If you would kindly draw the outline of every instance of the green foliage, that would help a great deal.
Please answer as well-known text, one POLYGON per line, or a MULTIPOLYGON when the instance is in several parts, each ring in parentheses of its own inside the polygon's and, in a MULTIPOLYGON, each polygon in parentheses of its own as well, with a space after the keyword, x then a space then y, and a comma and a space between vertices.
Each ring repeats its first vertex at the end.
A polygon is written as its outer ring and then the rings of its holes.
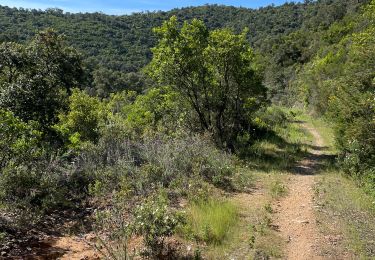
POLYGON ((96 212, 94 226, 95 234, 97 239, 96 248, 101 254, 101 255, 107 259, 116 260, 131 260, 135 258, 135 252, 130 252, 129 245, 128 247, 129 239, 132 234, 132 228, 123 215, 123 208, 116 205, 115 209, 103 211, 96 212), (103 230, 110 231, 109 236, 103 235, 102 232, 103 230))
POLYGON ((287 193, 287 188, 283 183, 278 180, 277 180, 271 184, 270 193, 271 191, 271 196, 275 198, 279 198, 283 196, 287 193))
POLYGON ((68 164, 56 155, 57 151, 52 151, 59 142, 51 127, 58 120, 57 113, 65 108, 65 101, 72 87, 80 82, 82 78, 81 60, 77 52, 66 44, 61 36, 53 30, 49 29, 38 33, 30 43, 23 45, 12 43, 0 43, 0 126, 1 147, 0 184, 1 190, 0 201, 11 211, 15 211, 20 217, 29 212, 28 217, 33 216, 37 213, 45 213, 54 208, 66 206, 75 195, 81 196, 81 189, 68 190, 74 187, 79 178, 73 174, 68 174, 69 170, 68 164))
POLYGON ((93 92, 97 95, 103 97, 107 97, 110 93, 114 93, 124 91, 135 91, 139 93, 147 87, 149 83, 147 78, 143 74, 139 73, 133 72, 126 73, 101 67, 93 71, 92 82, 95 88, 93 92))
POLYGON ((73 195, 79 193, 77 189, 73 190, 68 190, 73 187, 73 182, 77 180, 73 177, 70 179, 63 175, 62 171, 67 171, 66 165, 63 165, 57 158, 48 162, 40 160, 32 162, 25 162, 16 164, 10 163, 3 169, 0 178, 0 185, 1 189, 0 196, 0 200, 5 207, 11 212, 16 212, 19 218, 34 218, 40 214, 46 213, 57 208, 62 208, 69 205, 69 201, 73 195))
POLYGON ((28 124, 23 122, 12 114, 11 112, 1 109, 0 110, 0 169, 11 161, 19 161, 24 160, 27 158, 32 158, 37 156, 42 150, 38 147, 41 137, 41 133, 38 129, 36 122, 31 122, 28 124))
POLYGON ((237 208, 231 203, 227 201, 220 201, 213 199, 209 199, 207 200, 198 202, 191 205, 187 211, 187 224, 182 230, 185 235, 191 238, 211 244, 218 245, 222 243, 228 236, 230 232, 236 224, 238 219, 238 215, 237 208))
POLYGON ((271 106, 259 111, 256 115, 254 122, 260 127, 271 129, 275 127, 284 127, 291 121, 292 115, 288 115, 281 107, 275 106, 271 106))
POLYGON ((172 139, 168 138, 147 139, 142 149, 142 158, 153 165, 150 169, 148 165, 146 169, 151 170, 146 176, 152 177, 150 180, 154 183, 158 183, 165 187, 171 185, 176 181, 182 181, 181 185, 187 189, 189 184, 188 178, 201 178, 218 187, 227 188, 231 189, 231 178, 234 172, 233 159, 230 155, 216 148, 212 141, 207 137, 196 135, 177 138, 172 139))
POLYGON ((210 30, 226 27, 233 28, 238 32, 246 27, 250 28, 248 39, 252 45, 264 52, 272 51, 273 43, 283 36, 302 28, 311 28, 326 27, 342 17, 346 13, 355 11, 364 1, 348 0, 350 1, 336 0, 332 1, 313 1, 302 3, 289 3, 279 6, 270 6, 262 8, 256 10, 217 5, 210 5, 172 10, 168 12, 139 13, 121 16, 111 16, 99 13, 87 14, 82 13, 78 14, 66 13, 58 9, 50 9, 46 11, 19 9, 0 6, 1 23, 3 29, 0 33, 0 42, 7 41, 23 42, 29 40, 38 31, 51 27, 67 36, 70 45, 83 52, 87 65, 92 73, 93 83, 90 87, 99 95, 107 96, 109 92, 126 89, 134 89, 136 85, 145 87, 144 83, 137 84, 142 76, 132 79, 132 73, 136 72, 150 61, 152 56, 150 50, 156 43, 157 38, 152 35, 152 28, 159 26, 173 15, 178 16, 180 21, 196 19, 204 20, 210 30))
POLYGON ((106 129, 96 144, 88 143, 81 147, 80 153, 74 164, 79 170, 82 178, 81 182, 82 188, 89 186, 90 193, 99 199, 105 195, 117 193, 121 196, 130 196, 137 195, 146 196, 161 187, 171 190, 176 194, 194 199, 207 196, 207 183, 221 188, 232 189, 232 179, 235 171, 233 156, 218 150, 208 137, 200 136, 182 136, 173 138, 161 135, 148 137, 143 140, 131 141, 120 127, 112 126, 106 129))
POLYGON ((178 94, 167 87, 161 87, 159 88, 153 88, 148 90, 146 94, 137 96, 134 103, 125 106, 122 110, 126 118, 125 123, 135 132, 136 136, 150 134, 153 132, 162 132, 168 134, 172 134, 179 130, 179 128, 183 128, 184 124, 186 123, 184 119, 184 114, 187 113, 187 106, 181 99, 178 94))
MULTIPOLYGON (((65 14, 60 10, 30 11, 0 7, 0 126, 0 202, 10 211, 32 215, 78 206, 85 201, 96 205, 113 206, 103 218, 118 224, 108 228, 112 240, 118 241, 125 247, 131 231, 143 237, 150 256, 162 256, 164 240, 173 234, 180 219, 172 210, 165 196, 151 196, 162 188, 176 206, 182 197, 188 199, 187 222, 183 230, 186 236, 215 245, 222 244, 238 221, 237 209, 230 202, 207 199, 215 189, 248 189, 253 180, 235 168, 235 157, 219 149, 224 147, 250 157, 249 167, 266 171, 287 169, 303 156, 304 146, 297 144, 306 134, 290 123, 294 116, 277 107, 263 108, 267 103, 265 84, 268 88, 268 98, 275 102, 301 105, 304 101, 319 114, 325 114, 336 126, 337 139, 343 169, 360 180, 373 193, 375 155, 374 52, 374 1, 358 13, 359 1, 323 0, 250 10, 243 8, 208 6, 126 16, 106 16, 102 14, 65 14), (129 213, 129 201, 142 203, 134 209, 133 231, 124 221, 124 212, 129 213), (140 70, 153 58, 146 71, 156 81, 153 86, 140 70), (84 53, 85 67, 80 56, 65 40, 84 53), (57 31, 49 29, 32 34, 48 25, 55 27, 57 31), (152 35, 150 29, 157 26, 155 30, 159 38, 152 35), (85 80, 85 92, 74 88, 83 87, 85 80), (56 32, 66 32, 67 39, 56 32), (61 148, 59 136, 66 146, 61 148)), ((249 243, 255 248, 263 241, 254 235, 257 231, 264 240, 271 224, 268 213, 252 231, 249 243)), ((272 197, 282 196, 287 190, 279 180, 269 186, 272 197)), ((271 213, 272 209, 267 203, 261 210, 271 213)))
POLYGON ((355 180, 346 177, 333 172, 326 172, 319 181, 316 186, 315 193, 315 197, 318 204, 322 209, 317 215, 319 222, 324 223, 329 227, 327 230, 341 233, 343 237, 343 243, 353 254, 353 258, 365 259, 371 258, 375 249, 375 245, 371 242, 375 237, 374 229, 375 225, 374 213, 375 213, 374 193, 370 194, 366 194, 362 188, 358 187, 355 180))
MULTIPOLYGON (((301 93, 292 86, 302 67, 308 63, 327 46, 338 41, 354 29, 352 22, 353 18, 363 5, 368 4, 369 0, 361 1, 349 0, 351 1, 305 1, 306 6, 305 17, 302 26, 294 31, 266 41, 265 47, 261 47, 261 54, 265 56, 262 61, 265 72, 265 78, 264 83, 268 89, 268 96, 274 103, 291 106, 296 104, 303 105, 301 93)), ((300 84, 306 83, 306 78, 299 83, 300 84)), ((314 84, 313 80, 310 84, 314 84)))
POLYGON ((48 129, 53 123, 57 122, 57 115, 58 111, 65 108, 65 99, 73 86, 78 86, 82 79, 83 74, 80 56, 73 48, 67 46, 62 37, 53 30, 49 29, 38 33, 28 45, 21 45, 10 43, 2 43, 0 49, 0 56, 5 57, 1 59, 0 72, 0 107, 12 111, 14 115, 25 121, 37 121, 43 129, 48 129))
POLYGON ((254 63, 254 55, 246 39, 246 30, 241 34, 237 35, 228 29, 215 30, 210 33, 203 22, 195 19, 190 23, 185 22, 182 28, 178 28, 177 18, 173 17, 160 27, 155 29, 160 38, 158 45, 153 50, 153 59, 148 67, 149 74, 161 83, 171 86, 182 98, 187 100, 195 112, 200 124, 201 129, 205 131, 212 131, 214 137, 218 144, 233 149, 235 140, 240 133, 248 131, 250 127, 249 120, 251 112, 255 111, 263 104, 265 90, 262 85, 254 63))
POLYGON ((69 141, 72 148, 78 148, 81 144, 81 142, 88 142, 86 141, 96 142, 99 136, 100 125, 104 125, 106 116, 105 105, 96 97, 91 97, 82 91, 74 89, 71 96, 69 98, 69 110, 66 114, 62 113, 59 116, 59 123, 53 127, 69 141))
POLYGON ((168 209, 168 204, 166 198, 161 194, 155 198, 149 198, 139 206, 136 207, 134 211, 134 219, 132 225, 136 234, 143 236, 144 243, 147 249, 149 254, 157 257, 162 255, 164 246, 164 242, 165 238, 170 236, 174 233, 175 229, 180 222, 180 217, 179 217, 168 209))
POLYGON ((179 24, 196 19, 203 20, 210 30, 222 28, 233 28, 235 32, 241 32, 245 27, 250 28, 247 39, 256 50, 270 57, 264 57, 267 76, 266 85, 271 89, 270 94, 275 101, 288 102, 287 96, 290 92, 287 81, 294 78, 295 63, 304 63, 317 52, 325 39, 329 42, 336 41, 338 36, 347 33, 347 29, 333 30, 327 34, 320 32, 327 29, 330 25, 354 13, 369 0, 350 0, 346 1, 338 0, 324 0, 320 1, 291 2, 278 6, 269 6, 257 9, 240 8, 218 5, 209 5, 176 9, 166 12, 150 12, 119 16, 109 16, 101 13, 85 14, 66 13, 58 9, 50 9, 46 11, 19 9, 0 6, 0 22, 4 28, 0 33, 0 42, 12 41, 22 43, 29 40, 38 32, 50 27, 65 35, 70 45, 83 53, 84 60, 89 72, 86 76, 88 81, 87 90, 100 96, 107 97, 111 93, 124 90, 134 90, 138 92, 147 88, 150 84, 139 71, 151 60, 152 56, 150 49, 156 45, 157 39, 152 33, 152 29, 161 25, 172 16, 178 17, 179 24))
POLYGON ((330 42, 331 44, 323 47, 318 56, 305 66, 300 73, 297 83, 303 90, 308 104, 319 114, 324 115, 334 122, 337 147, 339 148, 341 166, 345 172, 360 179, 365 183, 371 180, 375 167, 375 126, 374 122, 375 114, 374 106, 375 94, 374 74, 375 58, 374 43, 375 33, 375 19, 374 15, 375 9, 375 2, 371 1, 360 13, 348 18, 344 22, 332 26, 328 33, 334 33, 341 26, 345 32, 340 34, 341 38, 337 35, 335 40, 330 42))

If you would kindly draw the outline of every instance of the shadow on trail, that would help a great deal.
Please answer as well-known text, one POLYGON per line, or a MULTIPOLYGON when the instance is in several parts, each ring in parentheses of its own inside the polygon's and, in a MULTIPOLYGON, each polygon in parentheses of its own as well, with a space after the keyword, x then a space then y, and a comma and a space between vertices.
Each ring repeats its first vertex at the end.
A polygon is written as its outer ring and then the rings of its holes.
POLYGON ((318 154, 310 154, 307 158, 301 161, 290 170, 293 174, 306 175, 315 175, 327 169, 335 167, 334 163, 335 161, 336 156, 334 155, 322 154, 316 155, 318 154))
POLYGON ((322 146, 310 145, 306 144, 303 146, 305 146, 313 150, 322 152, 324 151, 328 151, 329 149, 329 147, 327 146, 322 146))
MULTIPOLYGON (((288 172, 295 174, 309 175, 316 174, 327 169, 335 168, 335 162, 336 156, 329 153, 329 146, 320 146, 304 143, 291 143, 279 136, 274 131, 269 131, 262 138, 266 141, 267 145, 259 146, 256 144, 253 145, 240 157, 248 162, 250 167, 256 170, 267 172, 275 171, 288 172)), ((303 124, 303 121, 297 121, 293 123, 303 124)), ((307 131, 304 128, 303 131, 307 131)))

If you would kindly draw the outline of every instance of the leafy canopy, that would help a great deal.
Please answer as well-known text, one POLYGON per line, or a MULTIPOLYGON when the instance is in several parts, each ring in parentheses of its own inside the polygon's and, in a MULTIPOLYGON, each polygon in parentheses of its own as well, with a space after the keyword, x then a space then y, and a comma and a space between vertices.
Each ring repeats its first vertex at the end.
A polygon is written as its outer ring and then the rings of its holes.
POLYGON ((23 121, 29 121, 31 120, 39 122, 41 127, 48 129, 53 123, 57 122, 57 117, 58 111, 65 108, 65 102, 66 98, 70 93, 72 87, 79 86, 82 81, 83 72, 80 55, 72 48, 66 45, 62 36, 56 33, 54 30, 48 29, 37 34, 33 40, 27 45, 22 45, 14 43, 0 43, 0 108, 6 109, 11 111, 23 121))
POLYGON ((187 100, 199 119, 201 130, 212 132, 218 144, 232 148, 238 135, 250 129, 250 113, 258 108, 265 101, 265 91, 255 65, 253 52, 246 38, 247 31, 237 35, 231 29, 218 29, 210 32, 202 21, 195 19, 190 23, 186 22, 180 29, 176 17, 173 17, 155 30, 159 38, 158 45, 152 49, 154 56, 147 70, 150 75, 161 84, 169 86, 187 100))

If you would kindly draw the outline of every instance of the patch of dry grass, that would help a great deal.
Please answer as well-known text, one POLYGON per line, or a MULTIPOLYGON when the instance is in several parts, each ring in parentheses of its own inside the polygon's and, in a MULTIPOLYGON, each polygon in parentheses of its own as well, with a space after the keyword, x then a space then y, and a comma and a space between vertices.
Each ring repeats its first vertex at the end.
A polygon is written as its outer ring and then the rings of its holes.
POLYGON ((318 218, 322 228, 322 231, 326 236, 329 243, 336 243, 337 247, 325 246, 325 253, 329 255, 334 255, 338 253, 331 250, 340 250, 345 253, 351 255, 357 259, 372 259, 375 254, 375 202, 373 198, 369 196, 351 180, 341 175, 337 172, 329 172, 321 176, 319 183, 316 186, 316 200, 319 207, 318 214, 318 218))

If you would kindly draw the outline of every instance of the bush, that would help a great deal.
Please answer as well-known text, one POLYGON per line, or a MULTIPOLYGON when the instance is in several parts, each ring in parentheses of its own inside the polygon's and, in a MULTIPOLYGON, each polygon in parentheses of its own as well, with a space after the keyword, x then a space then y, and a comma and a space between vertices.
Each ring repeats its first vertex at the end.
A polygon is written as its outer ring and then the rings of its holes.
POLYGON ((144 243, 146 247, 147 253, 153 256, 159 257, 162 255, 164 247, 164 242, 165 238, 171 236, 174 232, 177 225, 181 222, 181 218, 177 214, 172 212, 168 207, 168 203, 164 195, 159 194, 159 195, 155 197, 151 197, 145 200, 141 205, 136 207, 134 211, 134 220, 132 226, 136 234, 143 236, 144 243))
MULTIPOLYGON (((345 173, 346 173, 357 178, 358 181, 365 186, 370 193, 374 193, 375 189, 374 179, 375 173, 375 143, 371 140, 375 140, 371 136, 372 134, 366 135, 366 140, 360 139, 354 139, 346 144, 343 152, 339 158, 340 160, 340 164, 345 173)), ((362 129, 367 131, 368 129, 362 129)))
POLYGON ((115 207, 110 210, 100 211, 96 213, 95 220, 95 227, 97 242, 96 247, 97 249, 105 259, 118 260, 127 260, 134 259, 135 252, 131 252, 128 246, 129 239, 132 234, 131 226, 125 218, 124 215, 124 210, 118 203, 115 207))
POLYGON ((122 198, 127 197, 132 194, 133 194, 136 188, 133 186, 129 176, 132 176, 132 172, 137 170, 135 166, 129 163, 119 162, 117 165, 100 168, 96 170, 87 177, 89 182, 88 187, 90 195, 96 198, 102 198, 106 199, 106 195, 110 194, 114 194, 122 198))
POLYGON ((260 111, 256 113, 255 123, 260 127, 262 127, 272 129, 275 127, 281 126, 285 126, 288 122, 290 119, 291 115, 289 115, 281 108, 276 106, 272 106, 260 111))
POLYGON ((231 203, 227 201, 220 201, 209 199, 210 200, 194 203, 187 209, 187 224, 182 230, 185 235, 191 238, 211 244, 217 245, 222 243, 228 235, 230 231, 236 224, 238 217, 237 208, 231 203))
POLYGON ((0 169, 5 166, 11 161, 23 161, 28 158, 32 158, 38 156, 42 151, 39 147, 40 141, 42 134, 38 129, 38 126, 36 122, 25 123, 15 116, 10 112, 6 110, 0 109, 0 169))
POLYGON ((182 101, 178 94, 167 87, 161 87, 149 89, 146 94, 137 96, 134 102, 124 107, 122 111, 126 119, 126 124, 132 129, 134 136, 140 136, 155 133, 160 133, 173 134, 186 124, 186 115, 188 112, 188 106, 182 101))
MULTIPOLYGON (((365 118, 359 116, 349 124, 347 123, 337 125, 336 138, 339 147, 341 151, 341 154, 339 158, 340 165, 345 173, 356 178, 360 184, 363 184, 369 192, 374 194, 375 186, 373 181, 375 170, 375 121, 371 121, 371 117, 365 118)), ((375 116, 375 113, 371 114, 375 116)))
POLYGON ((99 126, 104 123, 106 113, 104 104, 96 97, 91 97, 84 92, 74 88, 72 95, 69 98, 69 111, 66 113, 61 113, 59 116, 59 123, 54 126, 54 127, 67 141, 69 148, 77 148, 82 144, 80 143, 89 141, 94 142, 99 138, 99 126))
POLYGON ((22 164, 9 164, 4 168, 0 177, 0 200, 9 210, 19 212, 25 217, 33 216, 36 213, 44 213, 49 211, 58 207, 67 206, 74 192, 78 190, 70 190, 70 182, 74 180, 68 173, 69 171, 58 159, 49 161, 40 159, 39 161, 29 162, 25 162, 22 164), (22 213, 31 213, 26 215, 22 213))
POLYGON ((139 154, 138 143, 132 141, 127 137, 127 128, 119 123, 115 123, 110 125, 107 125, 101 129, 100 137, 96 143, 88 142, 81 146, 79 155, 76 157, 75 162, 76 166, 86 171, 94 171, 101 168, 115 165, 121 162, 126 162, 130 164, 139 164, 139 154))
POLYGON ((281 181, 277 180, 273 182, 272 181, 271 188, 271 196, 274 198, 279 198, 283 196, 287 193, 287 188, 281 181))
POLYGON ((117 124, 105 127, 102 135, 96 144, 88 143, 81 147, 81 151, 74 161, 74 166, 83 178, 82 186, 90 186, 90 192, 99 196, 115 191, 136 195, 148 195, 160 187, 171 189, 184 196, 188 195, 192 183, 196 180, 205 181, 221 188, 231 188, 231 179, 234 173, 233 156, 218 150, 209 137, 197 135, 193 136, 183 135, 173 138, 161 134, 153 137, 148 137, 138 141, 133 141, 127 137, 127 131, 117 124))
MULTIPOLYGON (((230 186, 230 177, 234 174, 233 159, 229 154, 217 149, 209 137, 196 135, 194 136, 184 136, 176 138, 166 138, 162 137, 146 140, 142 146, 141 151, 144 160, 158 167, 160 175, 158 180, 164 188, 169 186, 173 180, 181 178, 183 179, 195 177, 202 178, 216 186, 226 188, 230 186)), ((186 186, 188 184, 185 180, 186 186)))
POLYGON ((76 161, 75 165, 87 178, 92 194, 96 193, 100 196, 113 191, 122 192, 129 194, 146 196, 161 187, 166 188, 188 197, 196 182, 207 182, 221 188, 232 188, 232 177, 234 173, 233 159, 231 155, 217 149, 208 137, 200 136, 181 136, 177 138, 172 138, 162 135, 146 138, 141 142, 130 141, 120 133, 107 131, 99 140, 97 144, 87 143, 76 161))

